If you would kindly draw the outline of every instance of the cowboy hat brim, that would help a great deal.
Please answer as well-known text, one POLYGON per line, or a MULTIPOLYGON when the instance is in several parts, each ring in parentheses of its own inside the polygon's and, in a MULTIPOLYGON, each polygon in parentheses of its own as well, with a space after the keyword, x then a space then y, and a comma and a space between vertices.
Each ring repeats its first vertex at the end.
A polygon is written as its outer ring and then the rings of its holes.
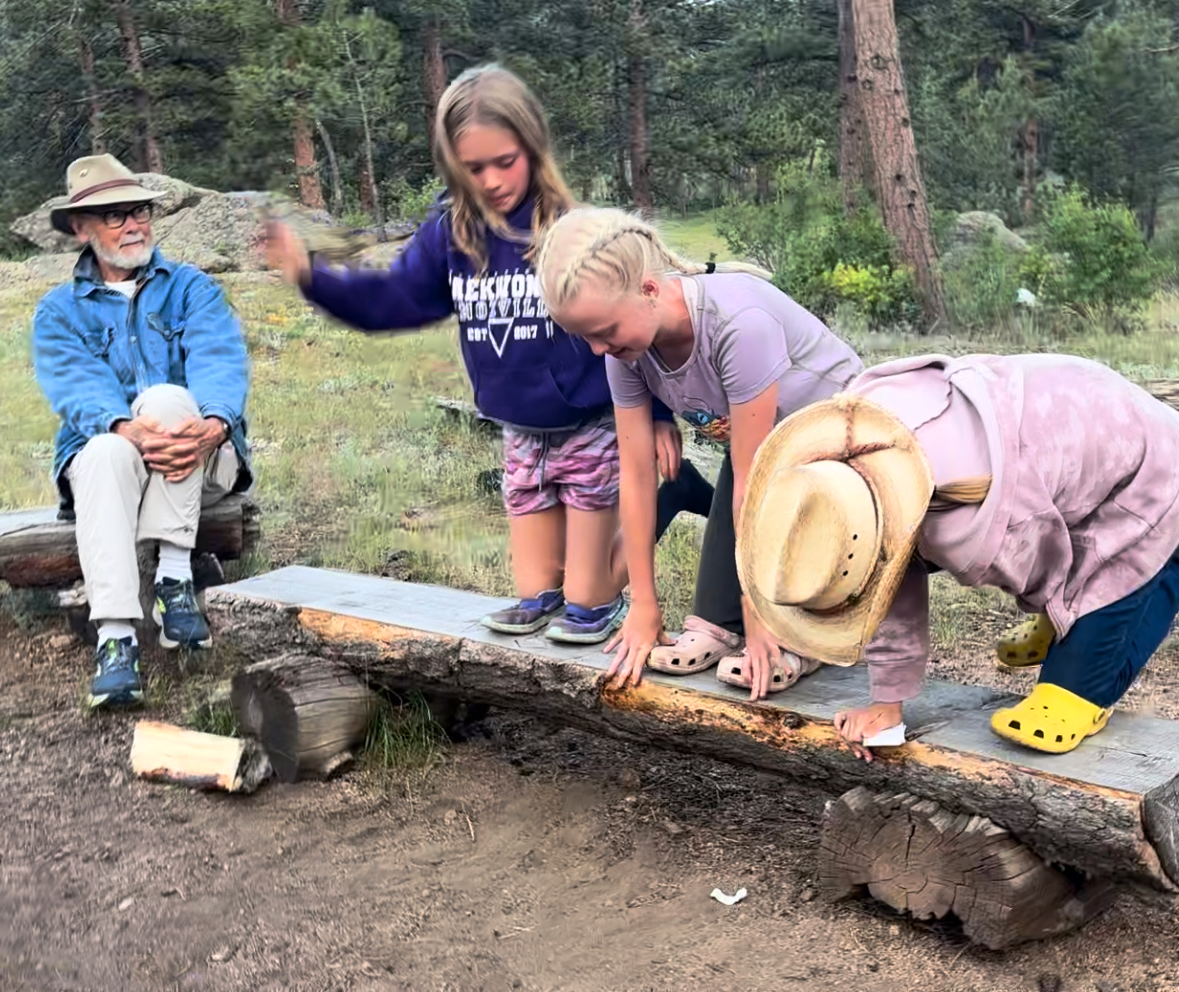
POLYGON ((740 581, 762 623, 789 651, 835 665, 854 665, 889 610, 909 564, 935 486, 927 459, 914 434, 888 411, 854 394, 842 393, 793 413, 776 426, 757 451, 747 482, 736 554, 740 581), (819 612, 773 603, 753 583, 755 555, 782 551, 758 546, 757 519, 773 496, 775 481, 783 470, 822 460, 848 462, 868 484, 876 504, 881 543, 877 563, 860 593, 852 601, 836 609, 819 612))
POLYGON ((68 198, 62 198, 54 203, 50 210, 50 222, 54 229, 64 234, 74 236, 74 231, 69 220, 70 214, 74 212, 112 206, 119 204, 136 204, 155 200, 164 196, 165 192, 155 192, 139 185, 118 187, 99 191, 83 198, 75 203, 71 203, 68 198))

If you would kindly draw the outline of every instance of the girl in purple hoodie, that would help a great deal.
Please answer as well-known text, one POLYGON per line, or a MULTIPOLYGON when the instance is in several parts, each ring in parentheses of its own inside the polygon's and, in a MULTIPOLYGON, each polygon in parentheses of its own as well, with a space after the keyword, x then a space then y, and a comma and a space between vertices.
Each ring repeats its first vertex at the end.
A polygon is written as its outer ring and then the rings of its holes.
MULTIPOLYGON (((602 358, 554 324, 543 304, 530 256, 538 237, 574 203, 552 157, 547 120, 539 101, 517 76, 493 64, 464 72, 444 93, 437 111, 435 157, 449 190, 388 270, 339 272, 316 265, 294 232, 280 225, 271 230, 270 258, 311 302, 346 323, 365 331, 412 330, 456 314, 462 355, 481 414, 503 424, 505 460, 503 483, 519 602, 482 619, 491 630, 524 635, 546 627, 549 639, 578 643, 601 643, 620 625, 625 614, 626 563, 618 530, 619 454, 610 393, 602 358)), ((680 473, 681 437, 666 407, 654 411, 660 473, 673 481, 680 473)), ((711 490, 687 462, 683 467, 691 489, 711 490)))

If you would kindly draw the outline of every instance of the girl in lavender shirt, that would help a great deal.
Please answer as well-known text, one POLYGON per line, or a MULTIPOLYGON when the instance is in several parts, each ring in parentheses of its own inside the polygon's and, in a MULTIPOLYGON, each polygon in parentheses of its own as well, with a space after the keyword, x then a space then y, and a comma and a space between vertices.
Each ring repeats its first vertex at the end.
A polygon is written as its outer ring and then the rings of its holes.
POLYGON ((536 259, 545 304, 567 332, 585 340, 596 354, 605 354, 618 431, 621 465, 620 508, 631 591, 631 608, 624 625, 605 650, 619 649, 608 673, 638 683, 644 664, 671 674, 691 674, 720 663, 718 678, 750 689, 753 700, 792 684, 815 665, 782 649, 757 618, 742 595, 735 564, 735 526, 740 517, 747 474, 758 446, 782 416, 843 389, 863 368, 858 356, 819 320, 767 281, 769 274, 747 265, 707 266, 678 259, 650 225, 620 210, 581 208, 564 215, 548 232, 536 259), (707 439, 727 446, 703 540, 693 616, 686 619, 684 633, 673 643, 665 633, 654 580, 656 478, 650 408, 653 398, 661 400, 707 439))

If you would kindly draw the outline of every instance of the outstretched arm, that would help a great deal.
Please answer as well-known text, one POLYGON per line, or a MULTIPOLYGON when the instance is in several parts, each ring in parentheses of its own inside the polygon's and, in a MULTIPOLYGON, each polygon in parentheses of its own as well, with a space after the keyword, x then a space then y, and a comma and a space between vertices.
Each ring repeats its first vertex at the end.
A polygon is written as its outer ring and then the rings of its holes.
POLYGON ((302 239, 287 225, 273 222, 268 229, 267 255, 269 267, 281 269, 287 282, 298 286, 307 300, 343 322, 363 331, 413 330, 439 320, 454 312, 447 259, 445 217, 435 212, 419 229, 387 270, 335 271, 313 264, 302 239))

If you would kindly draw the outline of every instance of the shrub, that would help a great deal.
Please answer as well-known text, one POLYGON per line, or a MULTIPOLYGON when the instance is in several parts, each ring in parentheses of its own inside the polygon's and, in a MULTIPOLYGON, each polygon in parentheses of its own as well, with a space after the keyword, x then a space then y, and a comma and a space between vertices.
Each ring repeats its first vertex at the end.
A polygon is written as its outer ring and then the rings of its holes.
POLYGON ((1030 260, 1028 265, 1035 264, 1041 293, 1048 302, 1110 316, 1119 311, 1137 312, 1155 293, 1163 273, 1162 268, 1145 243, 1133 213, 1123 204, 1116 202, 1093 204, 1081 189, 1074 186, 1051 197, 1045 205, 1042 244, 1045 254, 1030 260))
POLYGON ((948 317, 955 328, 968 331, 991 330, 1008 323, 1014 318, 1018 290, 1023 284, 1024 258, 1004 248, 992 230, 984 230, 973 245, 958 250, 946 257, 943 274, 948 317))
POLYGON ((717 228, 735 253, 753 260, 774 272, 774 283, 806 308, 821 316, 830 316, 840 303, 850 303, 873 325, 909 320, 918 312, 910 274, 894 263, 891 240, 874 207, 865 204, 845 215, 838 183, 824 171, 793 163, 778 172, 776 200, 770 204, 731 203, 719 212, 717 228))

